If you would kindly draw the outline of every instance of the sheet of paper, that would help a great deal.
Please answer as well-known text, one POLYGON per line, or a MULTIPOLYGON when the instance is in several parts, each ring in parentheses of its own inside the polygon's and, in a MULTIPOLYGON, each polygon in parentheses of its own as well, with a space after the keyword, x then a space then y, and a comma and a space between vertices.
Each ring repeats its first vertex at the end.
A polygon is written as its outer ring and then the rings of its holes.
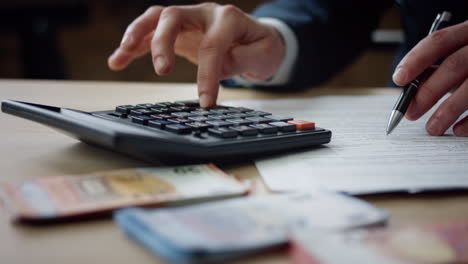
POLYGON ((358 194, 406 190, 413 191, 430 189, 468 188, 468 138, 449 136, 435 137, 429 136, 425 130, 425 121, 430 117, 429 113, 419 120, 412 123, 404 119, 391 135, 387 136, 385 131, 389 114, 398 96, 326 96, 308 99, 257 100, 224 102, 227 105, 242 106, 272 112, 276 115, 288 116, 316 122, 317 126, 332 130, 332 139, 330 143, 321 147, 304 152, 288 154, 256 161, 256 165, 268 186, 277 191, 319 189, 335 190, 358 194))

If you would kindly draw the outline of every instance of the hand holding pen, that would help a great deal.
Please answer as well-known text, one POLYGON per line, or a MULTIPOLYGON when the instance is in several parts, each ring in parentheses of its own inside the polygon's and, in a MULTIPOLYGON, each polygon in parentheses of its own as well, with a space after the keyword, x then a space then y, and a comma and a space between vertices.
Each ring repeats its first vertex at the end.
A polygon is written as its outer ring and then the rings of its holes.
MULTIPOLYGON (((420 42, 405 56, 397 67, 393 77, 394 82, 398 85, 405 86, 402 94, 396 104, 387 129, 387 135, 391 132, 406 112, 406 118, 410 120, 416 120, 426 113, 438 100, 451 91, 452 93, 439 107, 427 122, 426 129, 430 135, 442 135, 468 108, 468 21, 434 32, 448 19, 449 13, 438 15, 429 35, 420 42), (442 64, 428 78, 426 69, 442 57, 446 57, 442 64)), ((468 116, 455 124, 453 129, 456 136, 468 136, 468 116)))

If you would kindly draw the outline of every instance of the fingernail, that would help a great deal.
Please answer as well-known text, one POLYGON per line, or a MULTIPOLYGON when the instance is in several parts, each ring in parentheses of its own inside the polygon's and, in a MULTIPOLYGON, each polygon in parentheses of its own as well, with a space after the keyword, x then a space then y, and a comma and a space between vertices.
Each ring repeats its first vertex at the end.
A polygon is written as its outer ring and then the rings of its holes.
POLYGON ((402 85, 406 84, 407 75, 407 71, 403 68, 397 68, 392 77, 394 82, 398 85, 402 85))
POLYGON ((167 64, 167 61, 165 57, 163 56, 157 56, 154 63, 155 65, 155 69, 157 73, 158 74, 160 75, 165 73, 165 68, 167 64))
POLYGON ((430 135, 432 135, 436 136, 441 135, 441 131, 440 130, 441 128, 437 121, 438 120, 430 119, 427 124, 426 126, 426 130, 428 131, 430 135))
POLYGON ((205 93, 204 93, 199 96, 200 105, 202 108, 206 108, 211 106, 212 105, 213 97, 205 93))

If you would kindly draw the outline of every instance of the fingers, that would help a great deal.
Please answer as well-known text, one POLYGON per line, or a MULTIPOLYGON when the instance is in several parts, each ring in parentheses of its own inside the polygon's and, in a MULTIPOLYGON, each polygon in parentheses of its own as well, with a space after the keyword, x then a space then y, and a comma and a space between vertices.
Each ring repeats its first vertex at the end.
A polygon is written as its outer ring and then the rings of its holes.
MULTIPOLYGON (((438 136, 443 134, 468 108, 468 79, 463 82, 463 83, 455 92, 442 103, 436 111, 431 117, 428 121, 426 125, 426 129, 430 135, 438 136)), ((454 128, 454 134, 465 134, 466 130, 467 122, 462 120, 461 124, 457 124, 454 128)))
POLYGON ((418 90, 416 95, 406 115, 408 119, 413 120, 417 119, 427 112, 443 95, 447 93, 455 87, 457 87, 463 82, 464 82, 468 75, 468 45, 467 45, 446 58, 442 64, 435 71, 421 86, 418 90))
POLYGON ((129 65, 133 60, 144 55, 150 51, 150 45, 153 31, 145 37, 142 41, 132 52, 128 52, 123 50, 119 48, 108 58, 108 63, 109 67, 113 70, 119 70, 123 69, 129 65))
POLYGON ((152 6, 144 12, 144 13, 128 26, 121 43, 121 48, 126 51, 131 51, 136 48, 141 41, 147 34, 155 29, 158 24, 159 18, 162 11, 164 7, 156 6, 152 6))
MULTIPOLYGON (((162 75, 168 74, 174 66, 176 52, 199 64, 197 78, 200 103, 202 107, 208 107, 215 104, 219 86, 219 82, 224 76, 235 73, 242 73, 249 69, 240 59, 235 60, 231 51, 238 46, 243 46, 247 49, 238 49, 236 53, 248 56, 245 61, 255 62, 256 53, 248 52, 249 49, 263 51, 264 57, 269 57, 275 48, 268 42, 263 41, 264 35, 272 35, 270 31, 245 14, 239 9, 231 5, 223 6, 211 3, 205 3, 200 5, 186 6, 172 6, 164 8, 156 7, 150 9, 132 23, 127 30, 121 45, 109 59, 109 66, 113 69, 122 69, 135 58, 144 54, 151 50, 154 67, 157 74, 162 75), (181 43, 185 40, 191 43, 181 43)), ((261 67, 260 63, 258 62, 251 67, 258 78, 264 78, 273 66, 261 67)))
POLYGON ((219 82, 223 75, 223 62, 226 58, 228 52, 234 39, 237 39, 237 35, 241 32, 246 32, 241 21, 239 18, 243 17, 242 11, 232 6, 224 6, 218 7, 213 21, 200 45, 198 59, 199 63, 197 76, 198 84, 198 91, 201 107, 209 107, 215 105, 219 87, 219 82))
POLYGON ((459 49, 468 42, 468 20, 466 22, 440 30, 433 33, 420 42, 405 56, 397 67, 392 80, 398 85, 402 86, 414 79, 428 67, 438 60, 438 59, 454 52, 459 49))
POLYGON ((181 31, 182 27, 187 27, 191 24, 196 23, 195 21, 200 21, 200 23, 204 23, 204 19, 197 9, 182 7, 172 6, 164 9, 161 13, 158 25, 153 37, 151 44, 151 48, 153 63, 156 73, 160 75, 165 75, 169 73, 174 66, 175 58, 175 50, 174 46, 178 36, 181 31))
POLYGON ((127 28, 119 48, 109 57, 108 64, 111 69, 115 70, 119 70, 126 67, 134 58, 141 56, 150 50, 149 42, 151 34, 156 27, 157 26, 160 14, 163 8, 158 6, 153 6, 148 9, 139 17, 132 22, 127 28))
POLYGON ((456 124, 455 125, 453 128, 453 131, 456 136, 459 136, 468 137, 468 116, 466 116, 456 124))

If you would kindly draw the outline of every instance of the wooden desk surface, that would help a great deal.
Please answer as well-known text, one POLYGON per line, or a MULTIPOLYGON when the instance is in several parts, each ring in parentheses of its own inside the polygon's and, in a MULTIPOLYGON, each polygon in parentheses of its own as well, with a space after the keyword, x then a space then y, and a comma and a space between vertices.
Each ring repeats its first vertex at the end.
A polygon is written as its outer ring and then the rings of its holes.
MULTIPOLYGON (((33 263, 37 264, 66 263, 111 263, 115 264, 140 263, 163 263, 131 241, 127 240, 109 219, 37 227, 11 224, 8 220, 4 211, 0 209, 0 263, 33 263)), ((80 143, 75 140, 41 125, 4 114, 0 114, 0 156, 0 181, 17 181, 25 179, 68 174, 79 174, 93 171, 132 167, 148 166, 148 164, 80 143)), ((130 83, 96 82, 23 81, 15 80, 0 80, 0 99, 14 99, 86 110, 104 110, 113 108, 115 105, 190 99, 196 98, 196 84, 130 83)), ((431 223, 461 219, 468 219, 468 192, 450 193, 374 195, 363 198, 382 208, 389 210, 391 216, 389 224, 393 226, 420 223, 431 223)), ((234 99, 287 98, 336 94, 352 94, 356 95, 371 94, 397 93, 389 89, 312 89, 302 94, 273 94, 242 89, 223 89, 220 93, 220 101, 234 99)), ((288 259, 282 250, 239 261, 237 263, 288 263, 288 259)), ((224 169, 245 177, 260 177, 252 163, 228 167, 224 169)))

